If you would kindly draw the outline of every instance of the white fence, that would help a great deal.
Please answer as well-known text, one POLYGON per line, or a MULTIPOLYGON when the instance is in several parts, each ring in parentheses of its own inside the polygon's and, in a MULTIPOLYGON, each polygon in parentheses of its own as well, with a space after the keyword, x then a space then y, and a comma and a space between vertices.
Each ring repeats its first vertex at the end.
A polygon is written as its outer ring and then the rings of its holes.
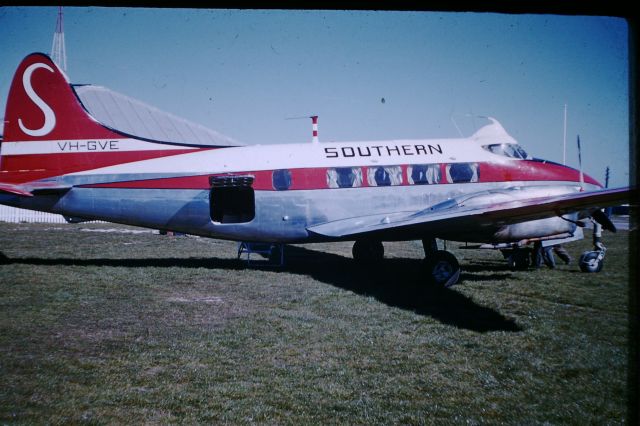
POLYGON ((48 213, 22 209, 0 205, 0 222, 23 223, 67 223, 62 215, 48 213))

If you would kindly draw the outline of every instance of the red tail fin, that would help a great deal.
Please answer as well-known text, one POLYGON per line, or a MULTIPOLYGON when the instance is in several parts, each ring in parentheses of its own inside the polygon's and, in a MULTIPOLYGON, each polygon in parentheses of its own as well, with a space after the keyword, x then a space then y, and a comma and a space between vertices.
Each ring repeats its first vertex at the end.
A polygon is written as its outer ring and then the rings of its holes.
POLYGON ((98 123, 89 116, 78 101, 65 75, 47 55, 35 53, 26 57, 19 66, 16 72, 10 89, 5 116, 4 142, 50 140, 64 140, 121 138, 122 136, 107 129, 98 123))
POLYGON ((0 148, 0 182, 11 183, 21 183, 44 178, 123 163, 189 152, 195 148, 149 142, 121 134, 98 123, 84 108, 78 99, 66 76, 46 54, 35 53, 26 57, 18 67, 9 92, 5 114, 4 139, 0 148))

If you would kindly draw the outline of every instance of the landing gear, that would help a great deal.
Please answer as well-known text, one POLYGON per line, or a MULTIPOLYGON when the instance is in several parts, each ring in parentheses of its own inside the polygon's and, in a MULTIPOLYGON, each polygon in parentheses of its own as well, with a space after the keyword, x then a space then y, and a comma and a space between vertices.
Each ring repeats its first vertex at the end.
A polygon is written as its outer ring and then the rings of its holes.
POLYGON ((424 268, 430 282, 438 286, 450 287, 458 282, 460 277, 461 269, 457 260, 454 255, 447 251, 443 250, 438 250, 436 242, 434 238, 422 239, 425 255, 424 268))
POLYGON ((582 272, 592 273, 602 271, 606 248, 601 241, 601 232, 602 226, 594 220, 593 242, 594 246, 594 251, 585 251, 580 257, 579 262, 579 266, 582 272))
POLYGON ((384 248, 382 242, 373 240, 356 240, 353 246, 352 251, 353 258, 359 263, 371 263, 381 261, 384 257, 384 248))
MULTIPOLYGON (((460 277, 461 269, 457 260, 454 255, 447 251, 438 249, 435 239, 431 238, 422 240, 425 251, 424 269, 427 274, 429 282, 438 286, 448 287, 458 283, 460 277)), ((382 242, 374 240, 356 240, 353 246, 352 252, 355 262, 362 264, 372 264, 383 260, 384 256, 384 248, 382 242)))
POLYGON ((603 261, 605 254, 606 249, 596 251, 585 251, 580 257, 579 262, 579 266, 582 272, 592 273, 601 271, 603 266, 603 261))
POLYGON ((284 245, 279 243, 269 243, 247 242, 239 242, 237 256, 238 260, 242 260, 243 256, 245 256, 245 260, 247 265, 280 266, 284 266, 284 245), (268 259, 268 261, 257 261, 251 258, 251 254, 257 254, 263 259, 268 259))
POLYGON ((450 287, 458 282, 460 277, 461 269, 457 260, 450 252, 442 250, 438 250, 425 260, 424 266, 431 282, 438 286, 450 287))
MULTIPOLYGON (((602 233, 602 226, 593 217, 593 251, 586 251, 581 255, 578 263, 582 272, 600 272, 604 263, 604 253, 608 250, 601 241, 602 233)), ((615 228, 612 224, 613 229, 609 228, 615 232, 615 228)), ((604 219, 609 220, 606 215, 604 219)))
POLYGON ((515 270, 526 270, 531 264, 531 250, 527 248, 516 247, 511 250, 507 250, 503 251, 503 254, 507 260, 510 269, 515 270))

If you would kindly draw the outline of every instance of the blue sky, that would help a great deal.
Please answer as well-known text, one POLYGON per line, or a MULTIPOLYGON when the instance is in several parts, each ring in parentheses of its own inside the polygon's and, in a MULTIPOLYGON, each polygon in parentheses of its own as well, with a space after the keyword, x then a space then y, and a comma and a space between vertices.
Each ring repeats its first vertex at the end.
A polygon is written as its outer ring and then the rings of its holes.
MULTIPOLYGON (((584 170, 603 183, 605 166, 612 167, 610 187, 628 184, 629 133, 628 88, 628 26, 622 18, 601 17, 480 13, 385 12, 379 11, 267 11, 70 7, 64 8, 68 74, 72 82, 102 85, 221 132, 245 143, 286 143, 311 141, 311 120, 284 120, 294 116, 319 115, 320 140, 372 140, 402 138, 458 137, 452 117, 466 137, 483 122, 468 115, 487 115, 495 117, 533 156, 562 162, 563 106, 568 105, 567 138, 567 164, 577 166, 576 134, 581 136, 584 170)), ((0 111, 4 111, 8 89, 20 59, 35 51, 50 53, 57 12, 55 7, 0 7, 0 111)))

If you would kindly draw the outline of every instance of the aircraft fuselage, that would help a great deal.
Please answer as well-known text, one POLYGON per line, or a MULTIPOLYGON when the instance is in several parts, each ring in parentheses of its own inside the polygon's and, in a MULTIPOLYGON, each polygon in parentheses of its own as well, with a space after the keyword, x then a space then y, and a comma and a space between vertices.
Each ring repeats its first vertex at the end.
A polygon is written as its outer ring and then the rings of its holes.
MULTIPOLYGON (((569 167, 537 160, 514 158, 492 152, 485 147, 505 142, 500 140, 453 139, 376 141, 369 142, 262 145, 201 150, 72 173, 50 179, 58 184, 72 187, 66 194, 45 194, 30 198, 3 195, 4 202, 18 207, 48 211, 78 218, 101 220, 233 240, 284 242, 303 242, 329 239, 307 231, 310 226, 354 217, 395 212, 414 212, 469 194, 489 192, 488 197, 500 197, 498 190, 507 191, 511 198, 520 196, 513 188, 520 188, 523 198, 530 198, 533 190, 541 196, 580 191, 579 172, 569 167)), ((33 143, 20 145, 59 156, 61 161, 86 152, 123 153, 123 147, 137 140, 114 139, 109 141, 93 140, 57 141, 38 148, 33 143)), ((485 229, 441 229, 435 237, 455 240, 503 242, 523 238, 523 233, 514 235, 500 223, 485 229)), ((552 217, 529 226, 527 232, 555 234, 572 231, 575 224, 552 217)), ((421 237, 413 232, 401 232, 383 239, 413 239, 421 237)), ((585 189, 598 189, 598 183, 586 176, 585 189)), ((3 150, 10 153, 11 145, 3 150)))

